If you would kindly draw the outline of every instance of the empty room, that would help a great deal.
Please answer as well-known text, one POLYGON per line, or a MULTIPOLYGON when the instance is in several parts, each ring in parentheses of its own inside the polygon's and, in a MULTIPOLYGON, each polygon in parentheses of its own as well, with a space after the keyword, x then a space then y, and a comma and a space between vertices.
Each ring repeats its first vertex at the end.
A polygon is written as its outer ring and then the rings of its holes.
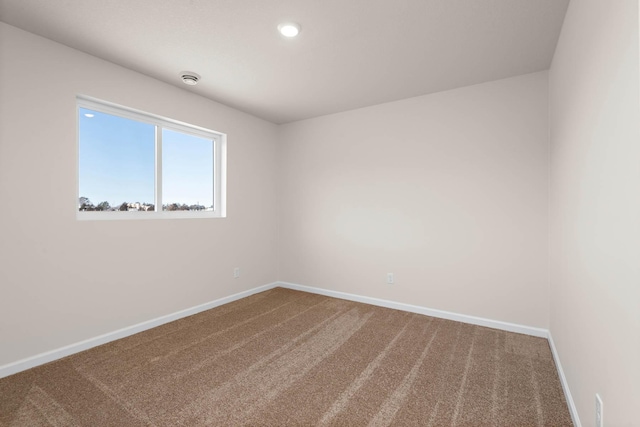
POLYGON ((543 426, 640 426, 640 10, 638 0, 0 0, 0 426, 543 426))

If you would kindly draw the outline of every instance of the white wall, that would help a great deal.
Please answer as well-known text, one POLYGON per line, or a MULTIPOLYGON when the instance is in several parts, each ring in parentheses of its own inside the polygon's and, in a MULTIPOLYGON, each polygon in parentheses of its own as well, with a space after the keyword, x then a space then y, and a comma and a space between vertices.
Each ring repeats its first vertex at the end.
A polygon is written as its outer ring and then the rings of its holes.
POLYGON ((0 24, 0 366, 30 356, 275 281, 277 277, 275 184, 276 180, 276 126, 182 90, 7 25, 0 24), (228 134, 228 217, 224 219, 129 221, 76 221, 76 133, 75 94, 83 94, 223 132, 228 134), (237 266, 242 268, 242 278, 233 280, 232 271, 237 266))
POLYGON ((298 122, 279 127, 279 180, 280 280, 537 327, 548 328, 548 108, 546 72, 537 73, 298 122), (395 272, 396 284, 386 285, 386 272, 395 272))
POLYGON ((604 401, 605 413, 604 421, 607 426, 637 426, 640 421, 640 248, 640 141, 638 0, 603 1, 599 0, 578 0, 570 3, 550 73, 551 183, 551 329, 583 426, 593 426, 595 422, 595 393, 600 393, 604 401))

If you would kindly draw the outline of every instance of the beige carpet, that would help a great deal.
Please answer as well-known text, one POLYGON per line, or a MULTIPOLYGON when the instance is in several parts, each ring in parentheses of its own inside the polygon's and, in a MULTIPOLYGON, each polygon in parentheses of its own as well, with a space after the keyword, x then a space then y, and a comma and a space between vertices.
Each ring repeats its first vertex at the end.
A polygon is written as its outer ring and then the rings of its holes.
POLYGON ((277 288, 0 380, 0 426, 286 426, 336 425, 345 426, 572 426, 548 343, 543 339, 290 290, 277 288))

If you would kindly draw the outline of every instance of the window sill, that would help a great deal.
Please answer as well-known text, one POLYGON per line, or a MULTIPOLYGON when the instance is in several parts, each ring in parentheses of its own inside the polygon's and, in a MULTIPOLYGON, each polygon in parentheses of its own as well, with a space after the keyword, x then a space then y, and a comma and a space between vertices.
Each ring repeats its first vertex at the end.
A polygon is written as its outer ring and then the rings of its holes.
POLYGON ((108 212, 90 211, 85 212, 76 212, 76 219, 81 221, 104 220, 137 220, 172 219, 181 219, 224 218, 227 216, 215 211, 200 211, 196 212, 190 211, 135 212, 127 211, 126 212, 112 211, 108 212))

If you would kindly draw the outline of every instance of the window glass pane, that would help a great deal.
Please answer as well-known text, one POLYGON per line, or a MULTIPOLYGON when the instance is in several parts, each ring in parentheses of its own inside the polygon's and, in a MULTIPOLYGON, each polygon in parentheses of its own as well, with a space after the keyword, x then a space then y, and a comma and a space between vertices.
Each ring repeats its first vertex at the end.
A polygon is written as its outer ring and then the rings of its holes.
POLYGON ((173 211, 178 210, 213 210, 213 140, 195 136, 171 130, 162 129, 162 190, 163 210, 173 211))
POLYGON ((155 126, 140 122, 84 108, 79 108, 79 210, 114 210, 153 211, 155 179, 155 126))

